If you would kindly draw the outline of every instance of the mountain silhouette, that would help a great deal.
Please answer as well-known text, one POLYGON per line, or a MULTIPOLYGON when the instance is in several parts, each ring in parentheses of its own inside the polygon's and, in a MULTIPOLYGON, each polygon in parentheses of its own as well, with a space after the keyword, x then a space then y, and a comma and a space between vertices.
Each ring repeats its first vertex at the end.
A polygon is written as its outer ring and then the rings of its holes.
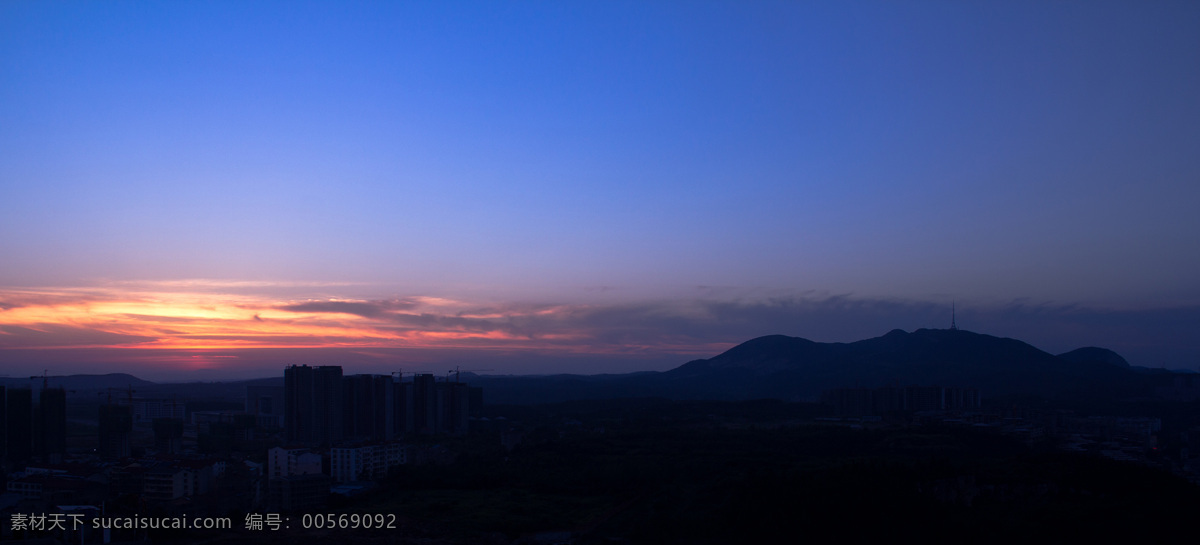
POLYGON ((1068 361, 1079 363, 1095 362, 1096 363, 1105 363, 1119 367, 1126 368, 1131 368, 1130 364, 1121 356, 1112 350, 1095 347, 1084 347, 1065 353, 1057 355, 1058 357, 1068 361))
MULTIPOLYGON (((47 376, 46 383, 51 387, 61 387, 71 390, 97 390, 139 388, 155 385, 155 384, 125 373, 96 374, 81 374, 62 376, 47 376)), ((44 380, 40 376, 28 378, 7 377, 0 379, 0 385, 12 388, 29 388, 40 389, 44 380)))
POLYGON ((911 333, 896 329, 880 337, 849 343, 820 343, 801 338, 776 335, 753 339, 710 359, 693 361, 661 375, 676 394, 685 397, 770 397, 786 399, 814 399, 822 390, 841 387, 872 387, 909 384, 976 387, 985 395, 1030 394, 1048 396, 1111 390, 1115 383, 1129 376, 1128 366, 1119 355, 1104 349, 1081 349, 1063 357, 1052 355, 1021 341, 959 330, 920 329, 911 333))
POLYGON ((472 383, 484 386, 488 402, 513 403, 560 401, 570 399, 627 397, 733 400, 769 398, 798 401, 815 401, 823 390, 844 387, 928 385, 970 387, 978 388, 983 396, 1032 395, 1050 398, 1107 399, 1140 395, 1148 389, 1148 378, 1110 349, 1088 347, 1056 356, 1018 340, 954 329, 920 329, 910 333, 897 329, 879 337, 848 343, 825 343, 776 334, 748 340, 712 358, 695 360, 665 372, 630 375, 522 377, 481 377, 472 383))
MULTIPOLYGON (((847 387, 909 386, 913 385, 970 387, 979 389, 984 398, 1030 395, 1048 398, 1101 402, 1153 394, 1155 386, 1169 385, 1172 372, 1132 366, 1118 354, 1105 348, 1085 347, 1055 356, 1018 340, 954 329, 921 329, 911 332, 895 329, 882 336, 848 343, 826 343, 782 335, 770 335, 749 340, 711 358, 691 361, 668 371, 610 375, 480 376, 465 372, 462 377, 473 386, 482 386, 487 403, 545 403, 583 399, 648 398, 728 400, 777 399, 792 401, 816 401, 824 390, 847 387)), ((185 395, 202 391, 211 396, 237 398, 244 394, 246 382, 199 384, 154 384, 123 374, 49 377, 50 385, 71 389, 120 390, 132 387, 141 395, 185 395)), ((16 387, 40 387, 40 378, 0 378, 0 384, 16 387)), ((262 379, 262 383, 281 384, 282 378, 262 379)))

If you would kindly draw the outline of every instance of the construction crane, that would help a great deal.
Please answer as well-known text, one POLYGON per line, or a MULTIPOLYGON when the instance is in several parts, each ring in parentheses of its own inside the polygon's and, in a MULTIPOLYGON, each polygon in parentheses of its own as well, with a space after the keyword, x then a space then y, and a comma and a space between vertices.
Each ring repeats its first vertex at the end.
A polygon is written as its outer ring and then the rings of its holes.
MULTIPOLYGON (((124 389, 117 387, 109 387, 105 389, 107 394, 107 404, 112 404, 112 393, 114 390, 119 392, 123 391, 127 393, 128 404, 132 407, 133 395, 136 392, 131 385, 124 389)), ((105 391, 97 394, 100 395, 105 395, 105 391)))
POLYGON ((43 374, 39 376, 35 375, 30 377, 31 381, 33 379, 41 378, 43 382, 43 390, 48 389, 48 370, 44 369, 43 374))
MULTIPOLYGON (((65 376, 61 376, 57 375, 53 376, 48 375, 48 370, 44 370, 42 375, 37 375, 28 377, 32 380, 40 378, 42 381, 42 389, 45 390, 49 389, 48 382, 48 378, 52 377, 55 378, 66 378, 65 376)), ((75 393, 75 390, 69 390, 70 393, 75 393)), ((65 384, 61 387, 65 390, 65 384)))
POLYGON ((457 366, 453 369, 447 372, 447 383, 449 380, 449 375, 454 374, 455 379, 455 383, 460 383, 460 372, 482 372, 493 371, 493 369, 486 369, 464 370, 460 370, 459 366, 457 366))

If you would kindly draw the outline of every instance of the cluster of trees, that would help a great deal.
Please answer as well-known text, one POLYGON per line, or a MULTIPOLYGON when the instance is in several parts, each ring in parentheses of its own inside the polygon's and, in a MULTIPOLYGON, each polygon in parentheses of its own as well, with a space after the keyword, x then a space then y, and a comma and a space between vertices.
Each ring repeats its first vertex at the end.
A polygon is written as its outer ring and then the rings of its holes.
POLYGON ((1187 529, 1188 507, 1200 501, 1197 487, 1154 469, 1029 446, 994 433, 963 428, 860 430, 794 421, 794 417, 816 408, 790 405, 773 409, 760 403, 656 402, 641 400, 625 403, 617 401, 511 408, 530 426, 521 444, 510 452, 502 449, 496 429, 464 440, 458 460, 452 465, 405 467, 393 475, 391 485, 371 502, 401 501, 417 518, 488 536, 498 532, 510 538, 548 529, 573 530, 582 543, 617 538, 650 543, 703 543, 839 535, 855 540, 913 535, 1002 542, 1050 537, 1072 541, 1087 537, 1142 536, 1187 529))

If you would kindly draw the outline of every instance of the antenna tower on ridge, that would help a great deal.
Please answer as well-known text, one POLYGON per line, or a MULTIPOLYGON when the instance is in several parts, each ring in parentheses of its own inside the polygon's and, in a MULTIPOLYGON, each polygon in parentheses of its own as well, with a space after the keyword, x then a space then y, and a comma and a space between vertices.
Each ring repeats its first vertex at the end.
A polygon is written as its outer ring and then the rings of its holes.
POLYGON ((956 321, 956 310, 955 306, 956 306, 954 302, 952 302, 952 321, 951 325, 950 330, 955 331, 957 330, 956 321))

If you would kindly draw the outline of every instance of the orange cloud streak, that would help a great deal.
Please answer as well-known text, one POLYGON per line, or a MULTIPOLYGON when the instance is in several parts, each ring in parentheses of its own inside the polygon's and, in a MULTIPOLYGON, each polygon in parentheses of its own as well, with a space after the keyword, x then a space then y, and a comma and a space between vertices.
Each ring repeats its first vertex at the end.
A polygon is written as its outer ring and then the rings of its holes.
MULTIPOLYGON (((364 300, 327 298, 293 299, 252 294, 253 290, 297 286, 260 283, 189 281, 148 283, 123 283, 87 288, 0 289, 0 348, 119 348, 135 350, 212 350, 262 348, 317 348, 340 347, 386 348, 460 348, 553 349, 576 352, 591 339, 587 332, 558 330, 519 332, 510 324, 528 319, 552 319, 557 314, 570 311, 567 307, 540 307, 497 310, 484 305, 436 297, 414 297, 381 305, 364 300)), ((622 346, 619 351, 637 350, 636 346, 622 346)))

